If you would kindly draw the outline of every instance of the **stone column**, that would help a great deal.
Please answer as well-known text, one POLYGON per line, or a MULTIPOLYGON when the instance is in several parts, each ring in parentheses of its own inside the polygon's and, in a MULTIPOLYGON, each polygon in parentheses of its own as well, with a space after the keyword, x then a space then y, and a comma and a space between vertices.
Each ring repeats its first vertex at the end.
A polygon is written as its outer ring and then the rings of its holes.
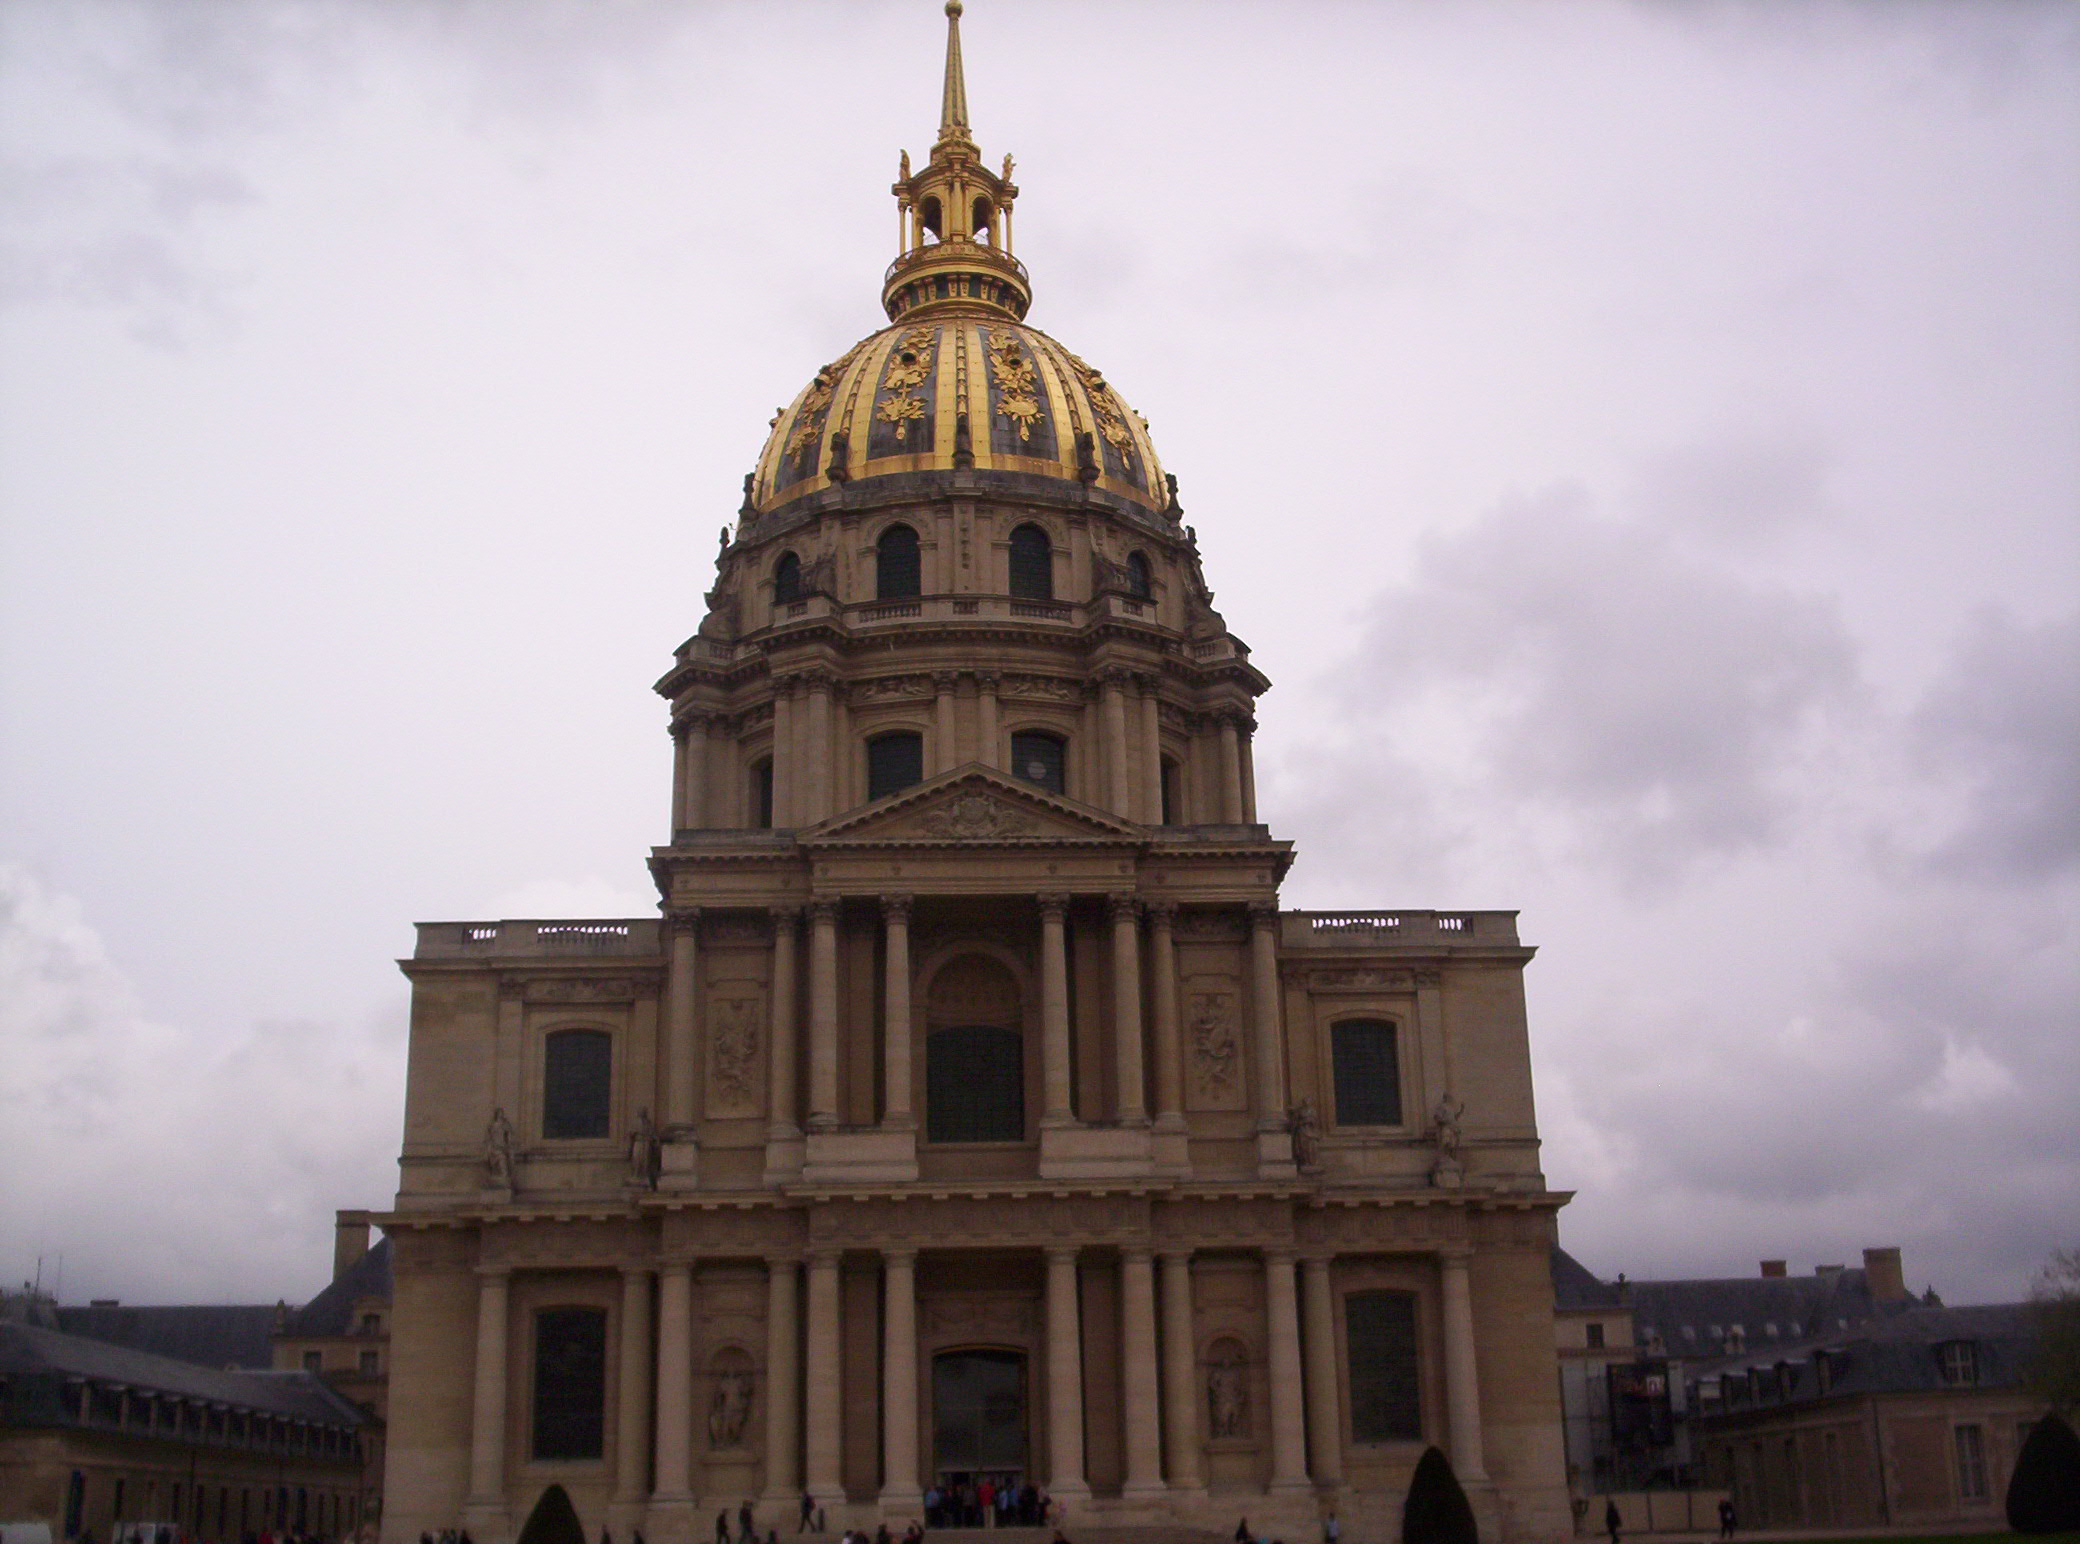
POLYGON ((507 1414, 507 1370, 509 1269, 480 1268, 473 1395, 469 1490, 468 1503, 473 1507, 498 1507, 504 1503, 507 1414))
POLYGON ((1448 1428, 1452 1466, 1463 1483, 1486 1482, 1468 1257, 1464 1249, 1452 1249, 1440 1255, 1448 1428))
POLYGON ((1074 1124, 1071 1073, 1066 941, 1067 895, 1043 894, 1037 897, 1042 923, 1043 1126, 1058 1127, 1074 1124))
POLYGON ((1331 1274, 1332 1260, 1327 1256, 1310 1255, 1301 1262, 1306 1370, 1306 1421, 1311 1477, 1316 1486, 1336 1486, 1342 1483, 1341 1422, 1331 1274))
POLYGON ((665 920, 670 939, 665 1034, 666 1083, 660 1121, 669 1135, 687 1135, 700 1114, 697 1103, 698 1069, 697 1025, 699 909, 677 908, 667 911, 665 920))
POLYGON ((615 1505, 625 1508, 639 1507, 645 1500, 650 1453, 651 1370, 651 1310, 652 1272, 642 1268, 624 1267, 621 1272, 622 1288, 618 1366, 619 1397, 617 1407, 615 1505))
POLYGON ((1131 769, 1127 750, 1125 700, 1126 670, 1115 667, 1102 672, 1102 704, 1107 772, 1108 808, 1122 818, 1132 819, 1130 799, 1131 769))
POLYGON ((937 776, 960 763, 956 719, 958 676, 952 670, 933 673, 932 679, 935 695, 935 729, 933 751, 929 766, 930 773, 937 776))
POLYGON ((661 1267, 658 1303, 654 1501, 690 1503, 692 1499, 691 1474, 691 1265, 686 1262, 668 1262, 661 1267))
POLYGON ((674 832, 690 824, 686 817, 689 804, 688 792, 690 769, 691 733, 695 720, 689 718, 675 721, 669 726, 674 748, 673 786, 670 823, 674 832))
POLYGON ((1140 761, 1142 789, 1141 821, 1149 826, 1163 823, 1160 712, 1158 678, 1152 675, 1139 675, 1136 679, 1140 694, 1142 754, 1140 761))
POLYGON ((799 908, 782 906, 769 909, 773 930, 772 976, 769 999, 769 1036, 771 1063, 769 1071, 769 1140, 784 1140, 797 1136, 797 1085, 796 938, 800 916, 799 908))
POLYGON ((1166 1461, 1169 1483, 1173 1489, 1196 1489, 1202 1486, 1200 1402, 1189 1250, 1165 1250, 1160 1257, 1163 1331, 1162 1372, 1166 1461))
POLYGON ((835 898, 814 898, 808 908, 812 926, 810 972, 810 1091, 808 1125, 813 1129, 835 1127, 838 1123, 838 1024, 837 927, 840 904, 835 898))
POLYGON ((1250 908, 1251 936, 1252 1034, 1255 1052, 1257 1131, 1284 1131, 1287 1111, 1283 1064, 1284 1056, 1281 1003, 1277 948, 1278 910, 1275 905, 1257 905, 1250 908))
POLYGON ((782 1257, 768 1260, 766 1384, 766 1422, 765 1499, 793 1505, 801 1491, 801 1472, 799 1459, 801 1398, 797 1261, 782 1257))
POLYGON ((806 785, 805 807, 800 814, 800 824, 812 824, 828 817, 832 810, 831 782, 834 759, 831 731, 831 703, 832 679, 829 673, 818 670, 807 675, 808 705, 803 780, 806 785))
POLYGON ((782 677, 774 681, 772 729, 772 782, 773 828, 786 829, 796 825, 795 812, 796 803, 795 790, 797 773, 793 694, 795 684, 792 678, 782 677))
POLYGON ((995 671, 977 672, 978 759, 984 766, 1002 769, 1002 753, 1000 746, 998 687, 1000 679, 995 671))
POLYGON ((1268 1338, 1268 1367, 1271 1398, 1272 1490, 1307 1486, 1300 1338, 1294 1276, 1295 1256, 1290 1250, 1271 1250, 1264 1254, 1268 1338))
POLYGON ((1046 1252, 1046 1313, 1050 1478, 1045 1488, 1056 1497, 1079 1497, 1089 1495, 1083 1471, 1082 1374, 1077 1259, 1075 1247, 1050 1247, 1046 1252))
POLYGON ((1150 921, 1150 960, 1154 1036, 1156 1129, 1182 1132, 1186 1128, 1182 1107, 1182 1055, 1174 944, 1175 903, 1153 901, 1146 908, 1150 921))
POLYGON ((1253 745, 1255 725, 1253 721, 1245 721, 1238 725, 1238 778, 1242 821, 1254 824, 1257 820, 1255 779, 1254 774, 1253 745))
POLYGON ((1220 776, 1220 819, 1223 824, 1241 824, 1244 818, 1242 793, 1238 727, 1235 714, 1222 712, 1218 719, 1218 733, 1220 776))
POLYGON ((812 1252, 808 1261, 807 1317, 805 1487, 821 1506, 844 1500, 841 1458, 841 1422, 843 1393, 840 1374, 840 1301, 839 1252, 831 1248, 812 1252))
POLYGON ((1162 1428, 1159 1406, 1160 1377, 1157 1360, 1153 1259, 1150 1248, 1128 1244, 1121 1249, 1122 1349, 1127 1459, 1124 1493, 1159 1494, 1163 1491, 1161 1439, 1162 1428))
POLYGON ((1113 1020, 1116 1062, 1115 1081, 1117 1118, 1127 1126, 1147 1126, 1148 1120, 1144 1087, 1142 1013, 1139 950, 1139 905, 1133 897, 1114 895, 1109 901, 1112 932, 1113 1020))
POLYGON ((918 1356, 914 1250, 892 1250, 884 1253, 884 1420, 883 1485, 880 1501, 883 1508, 914 1512, 921 1504, 918 1443, 918 1356))
POLYGON ((898 1129, 914 1129, 915 1123, 912 1111, 912 1052, 911 967, 909 943, 909 921, 912 901, 909 895, 885 895, 881 902, 885 930, 884 1027, 884 1064, 883 1125, 898 1129))

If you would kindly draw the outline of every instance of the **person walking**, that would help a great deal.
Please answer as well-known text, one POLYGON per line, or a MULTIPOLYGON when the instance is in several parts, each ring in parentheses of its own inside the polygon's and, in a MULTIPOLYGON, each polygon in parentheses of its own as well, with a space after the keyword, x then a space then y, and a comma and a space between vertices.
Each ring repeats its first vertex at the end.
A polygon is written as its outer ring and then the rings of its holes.
POLYGON ((1336 1513, 1332 1508, 1324 1520, 1322 1528, 1324 1544, 1340 1544, 1340 1522, 1336 1513))
POLYGON ((1720 1540, 1731 1540, 1734 1536, 1736 1524, 1736 1513, 1734 1503, 1730 1497, 1724 1497, 1718 1502, 1719 1536, 1720 1540))
POLYGON ((815 1502, 813 1497, 806 1489, 800 1499, 800 1512, 797 1533, 801 1534, 809 1531, 815 1515, 815 1502))
POLYGON ((1611 1544, 1620 1544, 1620 1534, 1622 1523, 1622 1518, 1614 1498, 1607 1502, 1606 1512, 1604 1522, 1606 1531, 1611 1544))

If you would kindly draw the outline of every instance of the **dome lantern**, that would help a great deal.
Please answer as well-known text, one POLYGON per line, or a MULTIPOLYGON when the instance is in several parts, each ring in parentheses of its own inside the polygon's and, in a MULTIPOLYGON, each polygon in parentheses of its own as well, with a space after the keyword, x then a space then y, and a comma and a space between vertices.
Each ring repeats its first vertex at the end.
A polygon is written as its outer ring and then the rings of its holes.
POLYGON ((1018 190, 1012 179, 1013 161, 1007 154, 998 173, 984 166, 970 130, 959 31, 961 0, 947 0, 948 35, 939 132, 925 168, 913 174, 905 151, 892 192, 899 206, 899 251, 884 277, 883 305, 891 321, 963 310, 1022 320, 1031 302, 1030 281, 1012 250, 1012 209, 1018 190))

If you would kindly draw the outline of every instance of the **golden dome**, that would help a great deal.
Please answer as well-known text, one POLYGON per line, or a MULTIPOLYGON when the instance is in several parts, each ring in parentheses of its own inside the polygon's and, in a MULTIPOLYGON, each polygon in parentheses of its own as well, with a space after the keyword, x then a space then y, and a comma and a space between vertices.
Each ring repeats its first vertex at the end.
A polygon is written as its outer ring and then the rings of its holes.
POLYGON ((902 321, 869 336, 823 369, 775 420, 755 473, 750 503, 759 514, 836 483, 894 474, 974 469, 1088 483, 1161 513, 1171 499, 1144 420, 1127 405, 1099 372, 1047 335, 992 309, 902 321))

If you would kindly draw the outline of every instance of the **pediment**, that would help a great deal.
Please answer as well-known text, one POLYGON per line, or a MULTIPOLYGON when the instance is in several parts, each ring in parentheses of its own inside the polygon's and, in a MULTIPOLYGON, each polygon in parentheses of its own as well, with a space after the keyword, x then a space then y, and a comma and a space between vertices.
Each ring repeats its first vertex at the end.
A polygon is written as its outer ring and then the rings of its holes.
POLYGON ((1141 827, 1075 800, 1043 790, 982 765, 972 762, 799 833, 798 839, 805 848, 892 845, 915 846, 1140 846, 1147 840, 1141 827))

